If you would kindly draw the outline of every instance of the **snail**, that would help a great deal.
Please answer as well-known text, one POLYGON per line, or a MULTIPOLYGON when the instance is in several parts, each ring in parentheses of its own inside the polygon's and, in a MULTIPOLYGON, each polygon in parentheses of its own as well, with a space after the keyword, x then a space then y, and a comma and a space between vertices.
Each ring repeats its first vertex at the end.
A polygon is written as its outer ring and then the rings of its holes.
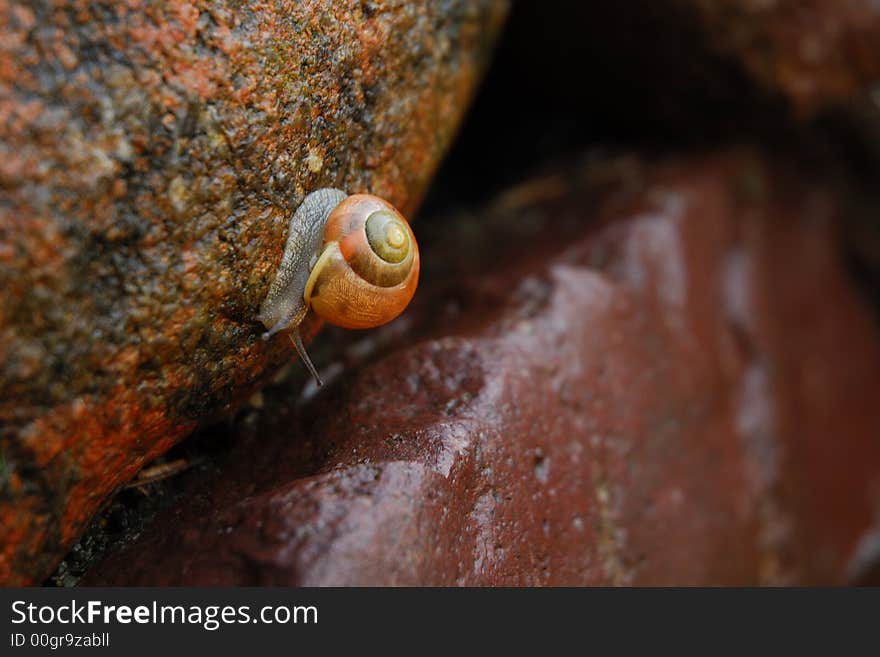
POLYGON ((420 261, 416 240, 406 219, 387 201, 369 194, 348 195, 339 189, 323 188, 308 194, 291 218, 288 236, 281 262, 257 317, 268 329, 262 336, 265 341, 281 331, 288 332, 297 351, 319 386, 322 382, 304 347, 298 328, 310 310, 327 322, 344 328, 361 329, 380 326, 397 317, 408 305, 417 287, 420 261))

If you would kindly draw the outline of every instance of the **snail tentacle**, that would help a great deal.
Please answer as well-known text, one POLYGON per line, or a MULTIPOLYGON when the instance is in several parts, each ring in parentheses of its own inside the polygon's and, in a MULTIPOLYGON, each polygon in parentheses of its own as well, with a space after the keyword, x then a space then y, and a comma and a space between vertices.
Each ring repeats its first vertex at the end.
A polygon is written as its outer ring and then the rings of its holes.
POLYGON ((309 371, 314 378, 318 387, 322 387, 323 383, 303 344, 301 336, 298 329, 294 329, 290 334, 291 339, 299 355, 309 371))

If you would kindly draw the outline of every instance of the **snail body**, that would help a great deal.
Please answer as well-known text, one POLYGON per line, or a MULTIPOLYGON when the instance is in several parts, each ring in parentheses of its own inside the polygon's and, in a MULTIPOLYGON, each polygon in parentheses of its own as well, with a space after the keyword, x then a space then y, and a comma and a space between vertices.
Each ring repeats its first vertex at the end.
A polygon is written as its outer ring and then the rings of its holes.
POLYGON ((310 310, 329 323, 346 328, 359 329, 376 327, 391 321, 406 308, 416 289, 419 271, 418 247, 409 224, 393 206, 379 197, 366 194, 346 195, 342 190, 326 188, 317 190, 307 195, 292 217, 281 263, 257 318, 268 328, 262 339, 267 340, 278 332, 288 332, 302 359, 320 385, 320 379, 304 348, 298 328, 310 310))

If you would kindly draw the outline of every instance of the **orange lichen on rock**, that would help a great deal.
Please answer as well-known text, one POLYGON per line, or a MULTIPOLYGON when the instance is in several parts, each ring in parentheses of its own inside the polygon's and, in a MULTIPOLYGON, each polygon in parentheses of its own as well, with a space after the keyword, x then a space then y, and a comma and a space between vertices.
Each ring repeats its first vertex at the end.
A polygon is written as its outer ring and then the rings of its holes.
POLYGON ((488 58, 488 45, 504 20, 505 3, 488 0, 445 3, 442 11, 435 3, 329 2, 254 2, 238 10, 236 3, 74 0, 60 7, 0 0, 0 349, 0 443, 5 471, 0 479, 0 583, 31 584, 48 573, 106 496, 197 424, 236 405, 292 354, 286 343, 261 344, 255 316, 283 248, 290 213, 313 188, 331 185, 355 191, 379 191, 404 210, 413 210, 451 138, 488 58), (390 35, 379 48, 367 47, 359 35, 365 30, 390 35), (321 167, 306 162, 315 144, 321 145, 321 167), (438 52, 433 42, 441 37, 455 45, 450 52, 438 52))

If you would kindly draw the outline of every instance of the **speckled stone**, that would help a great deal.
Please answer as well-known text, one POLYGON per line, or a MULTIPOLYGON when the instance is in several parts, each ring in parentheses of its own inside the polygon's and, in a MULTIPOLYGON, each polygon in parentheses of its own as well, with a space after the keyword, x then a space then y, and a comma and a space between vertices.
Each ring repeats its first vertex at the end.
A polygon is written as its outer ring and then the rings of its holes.
POLYGON ((254 318, 280 258, 290 214, 307 192, 325 185, 382 195, 407 214, 414 211, 462 116, 504 17, 507 3, 496 0, 397 2, 130 1, 0 2, 0 451, 0 584, 27 584, 45 576, 109 493, 207 418, 226 413, 292 354, 283 338, 266 347, 254 318))

